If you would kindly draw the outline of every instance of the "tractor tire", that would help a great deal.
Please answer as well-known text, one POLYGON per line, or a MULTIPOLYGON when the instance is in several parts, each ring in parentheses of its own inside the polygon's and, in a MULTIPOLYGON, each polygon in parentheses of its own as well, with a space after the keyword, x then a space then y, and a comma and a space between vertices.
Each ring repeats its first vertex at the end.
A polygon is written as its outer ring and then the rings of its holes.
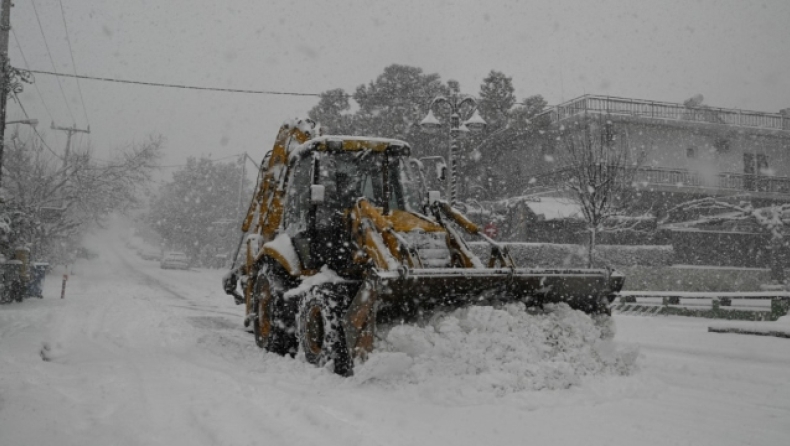
POLYGON ((346 377, 353 375, 353 360, 349 351, 341 321, 344 297, 326 287, 317 287, 303 295, 300 300, 297 322, 299 344, 308 362, 319 367, 325 367, 331 360, 334 373, 346 377))
POLYGON ((282 294, 283 290, 279 285, 276 278, 268 268, 264 268, 257 277, 253 292, 253 305, 254 317, 252 321, 254 337, 257 346, 270 352, 283 356, 287 354, 295 356, 296 344, 294 332, 295 319, 292 311, 288 312, 284 307, 282 294))
POLYGON ((21 281, 14 281, 11 286, 11 294, 16 302, 23 302, 26 296, 25 297, 26 288, 21 281))

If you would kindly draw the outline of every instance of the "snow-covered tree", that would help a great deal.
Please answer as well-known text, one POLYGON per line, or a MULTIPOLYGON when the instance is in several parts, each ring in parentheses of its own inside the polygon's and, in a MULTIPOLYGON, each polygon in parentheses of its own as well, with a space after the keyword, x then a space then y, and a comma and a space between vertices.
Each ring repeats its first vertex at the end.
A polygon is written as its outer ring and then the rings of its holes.
POLYGON ((184 167, 174 172, 172 181, 164 185, 152 202, 147 220, 149 225, 161 236, 168 249, 185 251, 192 259, 199 259, 204 252, 208 255, 217 254, 229 250, 231 246, 222 246, 227 237, 227 233, 221 231, 232 231, 236 226, 224 222, 240 223, 251 195, 250 182, 245 180, 243 189, 240 197, 241 166, 236 163, 216 163, 207 158, 196 159, 191 157, 184 167))
POLYGON ((504 73, 492 70, 480 86, 480 91, 478 97, 478 108, 482 116, 484 116, 490 132, 494 132, 506 126, 510 118, 511 110, 516 103, 516 99, 511 77, 507 77, 504 73))
MULTIPOLYGON (((535 162, 529 162, 530 158, 539 155, 534 148, 544 139, 544 135, 551 123, 547 118, 535 118, 544 109, 547 103, 539 94, 526 98, 523 102, 513 105, 504 116, 505 122, 494 121, 499 128, 489 126, 481 136, 471 136, 468 145, 469 162, 467 174, 475 189, 470 196, 486 200, 492 200, 520 194, 526 189, 530 174, 535 174, 539 164, 535 162), (529 171, 523 170, 529 164, 534 170, 529 171)), ((486 84, 481 85, 482 92, 486 84)), ((487 121, 489 116, 483 115, 487 121)), ((492 111, 496 116, 497 112, 492 111)))
MULTIPOLYGON (((428 106, 435 97, 461 91, 460 83, 452 80, 443 83, 438 74, 427 74, 417 67, 394 64, 389 66, 372 82, 358 86, 351 98, 359 107, 353 114, 349 95, 341 89, 329 90, 321 94, 318 104, 310 110, 309 116, 327 128, 329 132, 405 139, 413 145, 415 157, 438 155, 447 157, 449 146, 449 126, 443 131, 433 134, 425 133, 418 125, 428 111, 428 106)), ((522 191, 526 184, 523 158, 531 154, 538 135, 549 126, 548 119, 534 118, 546 107, 546 101, 539 95, 529 97, 517 104, 511 78, 500 72, 492 70, 480 86, 478 107, 481 114, 488 123, 487 129, 480 135, 468 135, 459 143, 460 149, 461 195, 467 198, 493 199, 522 191)), ((449 110, 437 106, 433 111, 442 123, 449 123, 449 110)), ((460 111, 464 118, 471 114, 471 107, 460 111)))
POLYGON ((785 234, 787 230, 786 225, 790 223, 790 204, 777 204, 765 207, 755 207, 751 202, 743 201, 737 203, 714 197, 706 197, 681 203, 669 209, 659 223, 663 225, 668 223, 679 222, 692 218, 696 224, 744 224, 768 236, 768 250, 770 258, 771 280, 784 281, 785 277, 783 264, 787 245, 785 234))
POLYGON ((405 139, 419 131, 418 124, 425 114, 427 106, 434 97, 441 94, 446 94, 450 91, 441 81, 438 74, 425 74, 421 68, 394 64, 385 68, 383 73, 367 85, 360 85, 353 94, 353 98, 360 108, 356 115, 358 121, 355 127, 360 134, 405 139))
POLYGON ((321 93, 319 103, 308 112, 308 117, 313 120, 320 123, 327 132, 333 134, 354 134, 353 115, 350 114, 350 95, 342 89, 334 89, 321 93))
POLYGON ((634 177, 641 161, 635 158, 627 146, 626 134, 617 134, 611 121, 603 118, 599 121, 587 121, 578 128, 566 129, 560 137, 557 154, 564 180, 562 185, 567 188, 579 206, 589 231, 588 266, 592 267, 597 234, 603 231, 624 230, 627 220, 617 217, 624 217, 635 192, 634 177))
POLYGON ((2 248, 7 256, 17 247, 30 247, 35 257, 57 261, 52 255, 63 251, 62 247, 74 244, 91 224, 100 223, 104 217, 113 212, 126 209, 137 203, 142 189, 146 187, 163 143, 161 138, 153 137, 140 144, 131 145, 121 150, 116 158, 109 161, 96 160, 90 148, 73 150, 67 161, 48 152, 38 142, 23 142, 15 134, 6 142, 4 186, 5 190, 4 219, 11 226, 2 248))

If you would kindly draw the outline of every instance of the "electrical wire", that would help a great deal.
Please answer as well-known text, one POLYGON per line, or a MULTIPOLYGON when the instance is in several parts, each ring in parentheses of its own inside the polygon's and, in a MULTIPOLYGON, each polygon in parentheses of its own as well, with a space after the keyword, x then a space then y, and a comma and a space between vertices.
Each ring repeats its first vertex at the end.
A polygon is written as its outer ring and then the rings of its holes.
MULTIPOLYGON (((321 97, 322 93, 310 93, 266 90, 244 89, 216 87, 208 87, 180 84, 141 81, 125 79, 102 77, 85 75, 54 72, 49 71, 28 69, 27 71, 36 74, 50 75, 58 77, 64 77, 127 84, 157 87, 220 92, 252 94, 273 95, 307 97, 321 97)), ((401 99, 424 100, 432 99, 431 96, 407 96, 402 97, 397 97, 401 99)), ((523 105, 530 105, 525 102, 516 102, 516 104, 523 105)), ((395 99, 396 96, 388 96, 395 99)))
MULTIPOLYGON (((33 79, 33 84, 49 117, 52 122, 55 122, 52 114, 44 99, 44 97, 39 88, 37 83, 35 83, 35 79, 33 79)), ((17 45, 21 55, 27 71, 29 71, 29 65, 20 43, 13 28, 11 28, 11 32, 17 45)))
MULTIPOLYGON (((57 73, 56 66, 50 50, 38 12, 34 0, 31 0, 31 2, 39 27, 49 58, 53 68, 54 72, 57 73)), ((70 107, 61 83, 59 78, 57 78, 57 82, 63 98, 67 109, 72 119, 72 122, 76 123, 74 116, 70 107)))
MULTIPOLYGON (((35 126, 31 126, 32 129, 46 149, 53 154, 53 155, 61 160, 64 160, 64 158, 56 153, 54 150, 52 150, 38 131, 35 126)), ((19 105, 23 113, 28 120, 30 119, 28 114, 17 94, 14 91, 14 97, 19 105)))
POLYGON ((139 81, 123 79, 100 77, 44 71, 42 70, 27 70, 33 73, 39 74, 52 75, 58 77, 67 77, 100 81, 150 86, 161 87, 186 89, 238 93, 276 95, 296 96, 321 97, 319 93, 310 93, 288 92, 260 90, 211 87, 206 87, 178 84, 139 81))
MULTIPOLYGON (((73 72, 76 76, 77 71, 76 64, 70 40, 64 8, 62 2, 62 0, 58 0, 60 5, 61 14, 63 21, 64 27, 66 34, 66 40, 68 44, 69 51, 72 63, 73 72)), ((78 77, 76 81, 84 116, 89 128, 90 124, 80 83, 78 77)))

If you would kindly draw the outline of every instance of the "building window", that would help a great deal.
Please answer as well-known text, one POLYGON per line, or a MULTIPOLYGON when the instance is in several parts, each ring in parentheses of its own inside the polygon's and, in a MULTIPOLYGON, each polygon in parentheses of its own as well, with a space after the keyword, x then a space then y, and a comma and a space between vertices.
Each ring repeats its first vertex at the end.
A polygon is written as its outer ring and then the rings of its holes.
POLYGON ((695 159, 696 157, 696 151, 694 147, 690 147, 686 149, 686 154, 687 158, 691 159, 695 159))
POLYGON ((718 138, 712 144, 715 149, 717 153, 726 153, 730 151, 731 145, 730 140, 726 138, 718 138))
POLYGON ((607 120, 603 127, 601 135, 602 142, 605 146, 614 142, 616 138, 616 131, 612 122, 612 121, 607 120))
POLYGON ((761 154, 743 153, 744 165, 744 173, 748 175, 762 174, 766 174, 769 168, 768 159, 767 155, 761 154))
POLYGON ((744 188, 747 190, 768 191, 768 182, 759 177, 765 175, 769 172, 768 157, 764 154, 743 153, 744 167, 744 188))

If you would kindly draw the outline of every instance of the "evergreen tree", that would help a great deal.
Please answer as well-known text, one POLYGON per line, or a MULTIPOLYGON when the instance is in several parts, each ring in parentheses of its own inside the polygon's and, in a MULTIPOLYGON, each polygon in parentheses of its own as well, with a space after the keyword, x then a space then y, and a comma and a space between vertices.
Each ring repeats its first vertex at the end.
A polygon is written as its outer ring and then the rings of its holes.
POLYGON ((336 134, 354 134, 353 117, 349 112, 351 107, 350 104, 350 95, 342 89, 334 89, 321 93, 319 103, 308 112, 308 117, 322 125, 325 133, 336 134))
POLYGON ((251 192, 249 183, 245 183, 240 202, 239 191, 239 179, 242 167, 235 163, 215 163, 207 158, 196 159, 190 158, 185 167, 173 173, 173 180, 164 186, 157 197, 153 200, 148 218, 149 224, 163 239, 167 249, 185 251, 193 260, 203 256, 224 253, 232 247, 220 246, 226 239, 225 234, 219 233, 220 228, 231 229, 221 222, 228 220, 236 220, 246 208, 251 192))
POLYGON ((407 139, 419 132, 418 124, 427 111, 427 106, 435 96, 449 92, 441 82, 438 74, 424 74, 420 68, 394 64, 385 68, 384 73, 378 76, 374 82, 357 87, 353 97, 360 107, 356 129, 361 134, 392 138, 407 139))
POLYGON ((507 77, 504 73, 492 70, 484 80, 480 87, 478 106, 480 112, 488 124, 488 133, 493 132, 507 125, 510 117, 511 110, 516 103, 516 99, 511 77, 507 77))

